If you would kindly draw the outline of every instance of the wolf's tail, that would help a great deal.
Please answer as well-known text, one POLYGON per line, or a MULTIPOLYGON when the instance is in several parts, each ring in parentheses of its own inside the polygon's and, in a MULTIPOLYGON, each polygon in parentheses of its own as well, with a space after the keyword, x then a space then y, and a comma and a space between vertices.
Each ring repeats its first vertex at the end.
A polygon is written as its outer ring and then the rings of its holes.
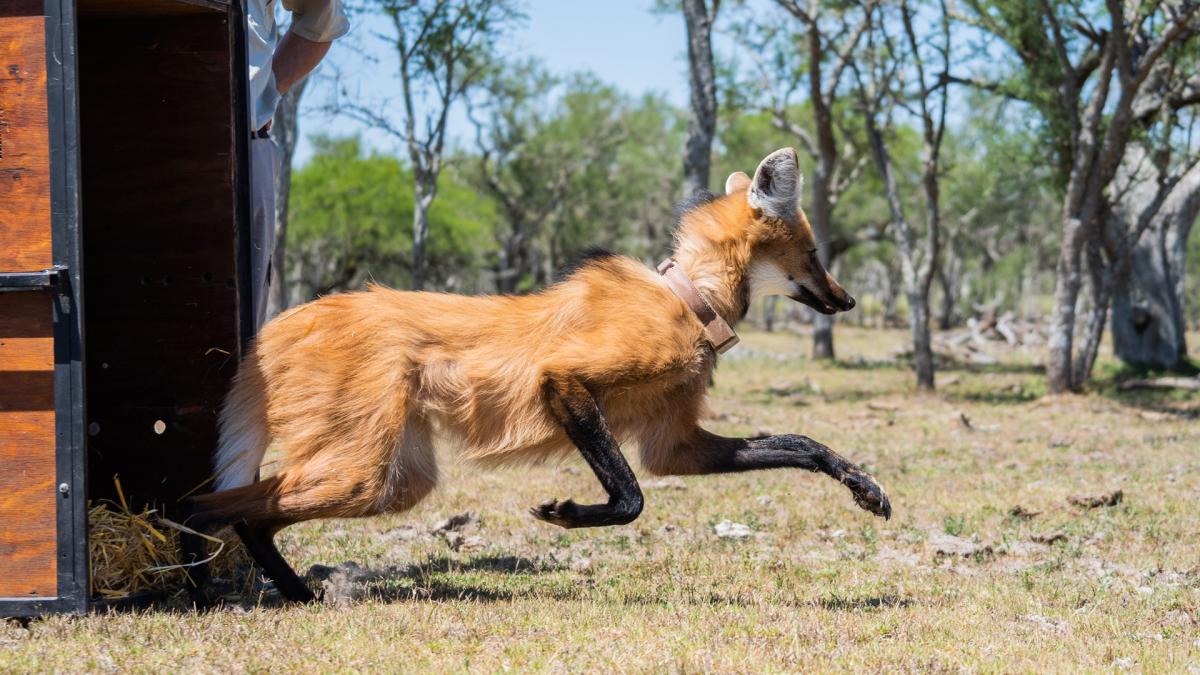
POLYGON ((252 353, 242 363, 222 407, 219 418, 219 440, 214 462, 215 472, 214 490, 221 491, 246 486, 254 482, 258 469, 270 440, 267 428, 265 382, 256 356, 252 353))

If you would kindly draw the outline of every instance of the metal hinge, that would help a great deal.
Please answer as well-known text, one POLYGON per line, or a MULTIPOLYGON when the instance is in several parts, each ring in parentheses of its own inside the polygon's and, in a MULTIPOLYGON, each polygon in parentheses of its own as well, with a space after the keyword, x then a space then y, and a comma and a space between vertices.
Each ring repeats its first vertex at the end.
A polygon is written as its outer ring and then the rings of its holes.
POLYGON ((0 272, 0 292, 40 291, 57 289, 61 282, 61 275, 65 274, 67 269, 65 266, 56 266, 37 272, 16 272, 8 273, 0 272))

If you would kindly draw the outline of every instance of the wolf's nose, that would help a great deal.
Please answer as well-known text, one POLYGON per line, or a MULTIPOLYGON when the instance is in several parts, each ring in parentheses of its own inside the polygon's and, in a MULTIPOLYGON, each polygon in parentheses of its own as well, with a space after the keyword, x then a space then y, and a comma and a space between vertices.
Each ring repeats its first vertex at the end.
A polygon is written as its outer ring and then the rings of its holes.
POLYGON ((854 308, 856 305, 855 299, 851 296, 847 295, 845 303, 847 311, 854 308))

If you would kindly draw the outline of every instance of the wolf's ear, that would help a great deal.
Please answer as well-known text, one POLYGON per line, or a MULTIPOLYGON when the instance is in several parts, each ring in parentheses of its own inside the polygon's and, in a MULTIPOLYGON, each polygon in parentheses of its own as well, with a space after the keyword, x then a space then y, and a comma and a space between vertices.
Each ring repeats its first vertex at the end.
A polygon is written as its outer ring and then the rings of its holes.
POLYGON ((745 192, 750 185, 751 181, 750 177, 744 172, 738 171, 731 174, 727 179, 725 186, 725 194, 731 194, 745 192))
POLYGON ((798 159, 795 150, 789 147, 778 150, 767 156, 757 168, 751 183, 748 200, 751 207, 760 210, 767 216, 790 221, 797 217, 797 209, 802 186, 802 177, 799 172, 798 159))

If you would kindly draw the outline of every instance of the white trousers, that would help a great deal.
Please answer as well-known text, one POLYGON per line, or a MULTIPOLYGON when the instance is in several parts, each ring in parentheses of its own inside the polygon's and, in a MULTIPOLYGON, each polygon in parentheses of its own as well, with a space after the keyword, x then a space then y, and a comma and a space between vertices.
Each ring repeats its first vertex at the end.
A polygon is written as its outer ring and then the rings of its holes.
POLYGON ((276 179, 279 172, 279 158, 278 149, 273 139, 253 138, 251 142, 251 200, 252 204, 251 225, 251 263, 252 285, 251 291, 256 327, 260 328, 265 323, 269 301, 276 227, 276 179))

